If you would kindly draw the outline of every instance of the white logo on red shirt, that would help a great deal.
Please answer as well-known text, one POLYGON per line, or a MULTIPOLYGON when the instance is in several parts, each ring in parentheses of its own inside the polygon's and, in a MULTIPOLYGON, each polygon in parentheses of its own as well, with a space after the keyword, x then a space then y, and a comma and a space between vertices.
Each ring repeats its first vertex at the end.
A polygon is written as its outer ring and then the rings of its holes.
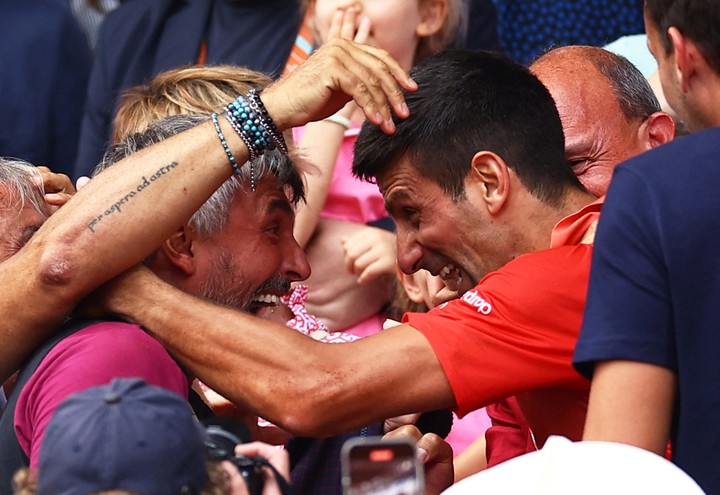
POLYGON ((461 300, 472 306, 476 308, 479 313, 486 315, 490 314, 492 310, 492 305, 485 300, 479 295, 477 291, 473 290, 465 293, 461 298, 461 300))

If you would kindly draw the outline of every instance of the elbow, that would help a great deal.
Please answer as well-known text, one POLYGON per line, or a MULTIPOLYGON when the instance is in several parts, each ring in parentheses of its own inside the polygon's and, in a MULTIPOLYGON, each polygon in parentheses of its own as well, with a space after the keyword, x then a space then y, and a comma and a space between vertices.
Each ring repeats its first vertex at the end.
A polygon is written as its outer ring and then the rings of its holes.
POLYGON ((290 433, 297 436, 320 438, 328 436, 328 431, 326 426, 322 420, 322 416, 315 407, 311 408, 292 406, 288 406, 285 411, 281 412, 278 424, 284 429, 290 433))
POLYGON ((84 295, 84 289, 81 285, 82 278, 77 261, 81 255, 71 244, 59 240, 50 244, 40 245, 36 256, 35 273, 37 282, 46 294, 57 296, 60 300, 64 300, 68 305, 72 305, 84 295))
MULTIPOLYGON (((337 433, 331 425, 337 421, 337 412, 343 408, 333 406, 338 399, 329 387, 315 386, 301 387, 296 388, 292 393, 276 395, 282 399, 275 402, 274 406, 275 418, 274 422, 293 435, 308 437, 322 438, 337 433)), ((340 423, 344 423, 341 418, 340 423)))

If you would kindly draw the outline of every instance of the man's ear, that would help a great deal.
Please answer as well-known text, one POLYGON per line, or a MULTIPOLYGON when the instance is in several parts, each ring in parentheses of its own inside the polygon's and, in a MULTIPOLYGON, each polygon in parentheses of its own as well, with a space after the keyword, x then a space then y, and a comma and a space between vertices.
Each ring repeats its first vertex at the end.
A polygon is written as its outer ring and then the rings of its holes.
POLYGON ((422 38, 432 36, 439 32, 442 28, 448 13, 448 7, 447 0, 420 0, 419 4, 420 14, 420 22, 417 26, 415 32, 418 37, 422 38))
POLYGON ((682 92, 687 93, 693 78, 696 74, 700 63, 704 63, 705 60, 697 45, 690 39, 686 37, 675 27, 670 27, 668 30, 668 36, 672 44, 675 57, 676 69, 678 73, 678 78, 682 92))
POLYGON ((164 241, 160 248, 160 250, 169 264, 182 271, 185 275, 190 276, 194 274, 196 270, 196 259, 194 255, 194 243, 195 237, 194 233, 186 223, 164 241))
POLYGON ((639 136, 645 147, 645 151, 662 145, 672 140, 675 134, 675 123, 672 117, 668 114, 664 112, 655 112, 645 119, 638 130, 639 136))
POLYGON ((499 213, 508 197, 510 186, 510 175, 508 167, 502 158, 493 152, 487 151, 479 151, 473 156, 471 166, 471 171, 468 182, 466 180, 466 189, 468 194, 475 194, 479 191, 482 200, 490 213, 494 215, 499 213))

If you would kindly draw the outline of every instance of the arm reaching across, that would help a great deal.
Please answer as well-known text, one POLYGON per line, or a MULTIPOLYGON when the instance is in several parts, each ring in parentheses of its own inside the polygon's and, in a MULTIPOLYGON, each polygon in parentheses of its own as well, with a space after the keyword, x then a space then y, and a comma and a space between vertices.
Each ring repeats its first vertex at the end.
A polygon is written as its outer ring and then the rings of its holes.
MULTIPOLYGON (((24 358, 62 321, 79 299, 96 287, 140 261, 151 252, 201 205, 233 172, 212 122, 207 122, 134 155, 96 177, 43 225, 26 245, 0 266, 0 286, 13 288, 0 302, 0 379, 4 379, 17 369, 24 358)), ((334 40, 317 52, 292 74, 267 89, 260 98, 280 131, 331 115, 339 110, 352 98, 363 110, 368 119, 388 132, 394 132, 392 112, 403 118, 409 116, 400 87, 413 91, 417 86, 392 58, 384 51, 343 40, 334 40)), ((220 125, 238 165, 248 160, 248 149, 228 123, 222 118, 220 125)))
POLYGON ((430 345, 423 335, 407 324, 351 343, 329 345, 314 340, 285 326, 197 299, 166 284, 145 268, 137 268, 114 281, 105 289, 104 299, 109 310, 122 315, 131 315, 140 322, 194 375, 237 405, 255 412, 292 433, 307 436, 328 436, 404 413, 454 407, 454 397, 443 370, 430 345))

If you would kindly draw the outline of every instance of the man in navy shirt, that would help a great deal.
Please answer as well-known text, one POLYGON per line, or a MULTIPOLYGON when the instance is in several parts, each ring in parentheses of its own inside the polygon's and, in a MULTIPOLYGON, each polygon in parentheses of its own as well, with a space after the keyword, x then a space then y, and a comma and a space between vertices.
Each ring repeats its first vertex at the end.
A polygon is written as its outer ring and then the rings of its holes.
POLYGON ((716 384, 720 373, 720 338, 717 306, 720 299, 720 270, 716 267, 720 245, 720 168, 717 163, 720 149, 720 69, 720 38, 717 34, 720 12, 713 0, 645 0, 645 19, 649 48, 658 61, 660 76, 667 100, 690 130, 699 132, 646 153, 618 167, 610 187, 597 232, 585 318, 574 358, 577 369, 593 379, 584 439, 625 442, 663 454, 670 439, 673 461, 692 476, 707 493, 720 493, 720 472, 717 467, 720 426, 717 417, 720 389, 716 384))

